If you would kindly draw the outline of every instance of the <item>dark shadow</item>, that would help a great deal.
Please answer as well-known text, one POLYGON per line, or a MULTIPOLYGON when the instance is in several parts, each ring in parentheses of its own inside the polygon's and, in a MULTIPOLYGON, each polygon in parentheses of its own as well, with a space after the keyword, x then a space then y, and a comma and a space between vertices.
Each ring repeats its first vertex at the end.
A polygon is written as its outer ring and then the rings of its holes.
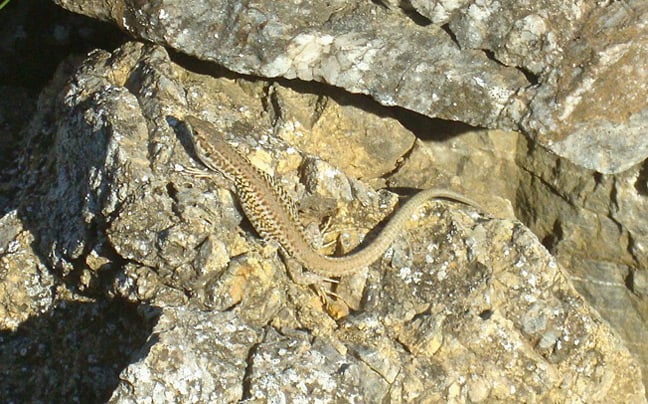
POLYGON ((406 9, 408 10, 404 10, 404 13, 412 22, 421 27, 425 27, 432 26, 433 24, 431 20, 427 17, 417 12, 416 10, 412 9, 406 9))
POLYGON ((18 173, 13 163, 18 159, 24 136, 21 132, 31 119, 41 90, 51 80, 57 68, 61 62, 72 55, 84 55, 96 48, 112 50, 129 38, 114 25, 70 12, 47 0, 36 0, 28 1, 10 0, 0 11, 0 93, 3 97, 0 101, 0 215, 14 208, 18 173))
POLYGON ((72 54, 83 55, 96 48, 112 50, 130 38, 113 24, 70 12, 47 0, 35 0, 27 1, 11 0, 0 12, 0 85, 7 84, 29 88, 38 92, 45 86, 61 61, 72 54))
POLYGON ((170 60, 186 69, 200 75, 208 75, 214 77, 231 79, 229 80, 243 79, 251 81, 264 80, 258 77, 249 75, 241 74, 231 71, 220 65, 215 61, 207 61, 199 59, 196 57, 178 51, 174 49, 167 48, 170 60))
POLYGON ((450 38, 458 48, 462 48, 458 40, 456 35, 451 29, 449 23, 448 23, 441 25, 441 29, 445 32, 447 33, 450 38))
POLYGON ((553 225, 552 231, 544 236, 541 242, 546 249, 552 254, 555 254, 556 249, 561 241, 564 239, 564 234, 560 220, 556 220, 553 225))
POLYGON ((431 118, 416 112, 404 108, 396 107, 394 113, 394 117, 399 120, 402 125, 422 140, 429 141, 442 142, 469 132, 482 129, 462 122, 447 120, 436 118, 431 118))
POLYGON ((636 190, 640 195, 644 196, 648 196, 648 159, 643 162, 638 174, 637 178, 634 184, 636 190))
POLYGON ((30 402, 55 403, 101 403, 107 401, 117 386, 119 373, 128 365, 146 356, 147 352, 139 351, 144 345, 159 317, 160 309, 149 306, 141 306, 121 301, 90 303, 63 301, 48 312, 23 322, 15 332, 0 331, 0 396, 3 402, 25 403, 30 402))
MULTIPOLYGON (((73 294, 83 301, 61 301, 45 313, 35 315, 22 323, 16 331, 0 330, 0 403, 83 403, 106 402, 117 385, 120 372, 129 364, 147 354, 140 352, 159 316, 159 309, 110 299, 100 292, 101 286, 86 293, 79 290, 79 278, 89 246, 79 258, 66 260, 73 268, 52 268, 51 248, 73 239, 88 241, 87 246, 94 245, 96 238, 102 236, 105 224, 98 220, 85 226, 81 217, 64 213, 75 209, 72 205, 77 199, 63 192, 57 200, 47 193, 61 181, 71 178, 87 181, 90 174, 81 172, 83 165, 59 167, 53 159, 57 122, 63 118, 51 109, 41 110, 44 127, 38 134, 26 129, 32 119, 38 97, 54 97, 62 92, 62 77, 71 71, 88 51, 99 48, 113 50, 128 38, 113 25, 69 12, 46 0, 24 1, 11 0, 0 12, 0 89, 4 98, 0 103, 0 213, 17 210, 22 228, 29 231, 35 238, 31 248, 41 262, 55 277, 54 295, 73 294), (47 84, 52 84, 47 93, 40 93, 47 84), (58 68, 64 74, 55 75, 58 68)), ((85 161, 105 158, 105 144, 93 149, 79 137, 85 134, 102 136, 88 127, 76 127, 81 131, 75 140, 79 147, 70 151, 85 161)), ((125 262, 115 260, 98 271, 98 284, 111 284, 125 262)))
MULTIPOLYGON (((512 66, 524 75, 529 84, 527 85, 532 86, 539 84, 539 76, 527 68, 522 66, 512 66)), ((493 51, 489 49, 482 49, 482 50, 487 58, 492 61, 503 67, 507 67, 509 66, 502 62, 498 59, 493 51)))

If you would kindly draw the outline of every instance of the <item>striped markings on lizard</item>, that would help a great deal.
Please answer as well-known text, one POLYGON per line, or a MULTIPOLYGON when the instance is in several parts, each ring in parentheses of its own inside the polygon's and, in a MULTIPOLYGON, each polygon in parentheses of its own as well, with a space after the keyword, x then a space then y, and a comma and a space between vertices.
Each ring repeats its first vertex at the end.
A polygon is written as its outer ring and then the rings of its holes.
POLYGON ((460 194, 449 190, 434 188, 422 190, 408 200, 392 217, 374 240, 359 250, 344 256, 329 256, 321 254, 310 244, 290 198, 271 176, 257 168, 243 155, 228 143, 216 127, 209 123, 193 116, 186 116, 185 121, 191 133, 191 138, 196 155, 202 164, 212 171, 217 172, 232 181, 241 206, 249 221, 262 238, 278 243, 286 254, 309 271, 324 277, 337 277, 353 274, 377 261, 397 237, 407 221, 426 201, 438 199, 449 199, 480 209, 479 204, 460 194))

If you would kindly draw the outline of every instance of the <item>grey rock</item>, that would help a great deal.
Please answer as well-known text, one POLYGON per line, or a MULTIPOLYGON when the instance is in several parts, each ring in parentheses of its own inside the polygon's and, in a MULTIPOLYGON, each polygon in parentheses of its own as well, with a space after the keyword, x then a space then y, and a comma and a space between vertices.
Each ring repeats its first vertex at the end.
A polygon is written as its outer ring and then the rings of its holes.
POLYGON ((0 218, 0 329, 7 330, 15 330, 19 325, 30 317, 45 313, 54 303, 52 288, 54 284, 54 277, 41 262, 38 256, 31 246, 34 241, 34 236, 23 224, 17 212, 13 210, 0 218))
POLYGON ((251 358, 252 370, 249 376, 251 387, 247 399, 271 402, 308 402, 318 397, 333 401, 371 401, 378 400, 385 395, 388 384, 377 374, 363 360, 338 352, 333 344, 322 338, 313 339, 306 333, 297 333, 289 336, 281 335, 271 329, 266 336, 263 342, 259 344, 251 358))
POLYGON ((567 13, 557 19, 567 22, 560 27, 574 33, 557 41, 555 52, 557 58, 541 75, 544 85, 537 88, 529 105, 529 113, 521 122, 521 126, 536 141, 561 156, 581 166, 607 174, 623 172, 648 157, 648 147, 645 135, 647 129, 648 107, 645 95, 646 85, 645 75, 648 51, 646 16, 648 12, 648 4, 641 1, 633 1, 629 3, 609 3, 597 8, 593 3, 579 3, 583 8, 577 11, 579 24, 573 24, 567 13))
POLYGON ((163 311, 150 339, 143 348, 141 360, 132 364, 120 374, 120 382, 109 401, 115 403, 139 403, 144 401, 163 402, 174 401, 180 399, 187 402, 233 402, 241 399, 245 372, 249 353, 259 340, 260 332, 248 326, 232 313, 207 313, 179 308, 170 308, 163 311))
POLYGON ((522 140, 518 153, 518 162, 522 168, 518 198, 518 215, 533 230, 562 265, 569 270, 571 279, 577 289, 623 337, 628 347, 641 363, 644 375, 648 374, 648 358, 644 343, 648 337, 646 325, 646 307, 642 284, 648 265, 648 253, 643 246, 648 235, 648 224, 645 219, 648 208, 644 183, 646 168, 641 164, 618 175, 603 175, 575 166, 540 147, 534 147, 522 140))
MULTIPOLYGON (((257 97, 266 85, 198 75, 172 62, 163 48, 131 42, 112 52, 96 51, 82 62, 49 105, 60 118, 50 132, 34 129, 31 140, 49 140, 53 146, 47 155, 56 171, 40 171, 34 189, 47 196, 47 206, 34 202, 29 191, 20 196, 41 225, 35 227, 49 266, 66 268, 68 283, 80 277, 94 295, 152 301, 163 313, 149 341, 122 371, 112 401, 138 402, 144 397, 158 397, 167 401, 198 400, 237 400, 271 396, 297 401, 307 392, 317 391, 317 398, 334 400, 342 396, 379 401, 471 400, 530 401, 608 400, 641 402, 645 395, 640 369, 621 340, 573 289, 561 267, 527 228, 517 221, 489 217, 466 206, 436 200, 418 212, 385 256, 360 276, 366 287, 340 288, 352 294, 355 310, 345 308, 345 296, 326 296, 332 290, 325 281, 310 287, 292 282, 274 246, 261 244, 244 219, 226 181, 216 174, 207 178, 189 174, 187 168, 198 168, 180 121, 188 113, 210 120, 254 164, 279 178, 287 193, 297 200, 307 191, 298 172, 306 157, 298 148, 273 135, 276 121, 267 110, 268 100, 257 97)), ((357 224, 352 231, 358 241, 387 214, 396 197, 349 179, 354 201, 336 198, 336 222, 357 224)), ((351 148, 331 163, 341 171, 356 158, 351 148)), ((369 120, 367 109, 350 107, 359 122, 369 120)), ((314 169, 307 174, 325 182, 327 170, 314 169)), ((327 193, 348 189, 326 184, 327 193)), ((341 246, 338 228, 331 236, 341 246)))
POLYGON ((56 2, 69 10, 113 21, 135 36, 172 47, 205 60, 214 61, 235 72, 265 77, 284 77, 289 79, 314 80, 344 88, 350 92, 367 94, 387 106, 401 106, 426 115, 461 121, 475 125, 494 126, 503 119, 502 112, 511 102, 519 88, 528 84, 523 75, 514 67, 507 67, 488 59, 481 50, 461 51, 449 35, 438 27, 421 27, 404 18, 368 2, 303 3, 297 8, 287 3, 266 1, 249 7, 242 3, 158 3, 147 5, 145 13, 133 8, 103 9, 98 3, 56 2))
POLYGON ((648 106, 645 95, 646 43, 648 5, 642 1, 595 3, 548 0, 520 7, 519 2, 387 2, 388 8, 368 1, 289 4, 271 1, 256 2, 252 8, 245 2, 180 3, 167 1, 152 3, 140 8, 128 6, 126 2, 110 6, 98 2, 57 0, 58 4, 70 10, 113 22, 135 37, 161 44, 205 60, 213 61, 237 73, 259 76, 318 81, 370 96, 385 106, 399 106, 428 116, 464 122, 476 126, 505 129, 520 129, 537 142, 577 164, 604 173, 618 173, 648 157, 648 144, 645 139, 648 106), (411 17, 417 12, 432 23, 411 17), (396 12, 394 6, 402 6, 408 12, 396 12))
POLYGON ((640 297, 645 298, 648 294, 648 271, 637 270, 632 273, 632 291, 640 297))
POLYGON ((467 0, 411 0, 411 5, 418 13, 427 18, 434 24, 445 24, 452 20, 452 17, 460 11, 466 8, 467 0))

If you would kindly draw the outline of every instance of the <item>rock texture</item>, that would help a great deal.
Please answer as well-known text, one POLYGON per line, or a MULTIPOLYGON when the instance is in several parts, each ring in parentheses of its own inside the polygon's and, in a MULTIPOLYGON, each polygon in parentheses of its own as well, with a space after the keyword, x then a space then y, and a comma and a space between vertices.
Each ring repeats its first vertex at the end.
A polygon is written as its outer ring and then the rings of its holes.
POLYGON ((24 227, 16 211, 12 211, 0 218, 0 329, 7 330, 15 330, 23 322, 31 316, 36 316, 44 313, 51 308, 53 301, 51 289, 55 283, 51 273, 31 248, 34 238, 33 234, 24 227))
MULTIPOLYGON (((110 22, 132 36, 176 50, 172 63, 163 48, 132 43, 65 62, 43 93, 31 123, 22 133, 4 125, 11 143, 23 139, 22 151, 6 154, 0 187, 0 397, 22 401, 141 401, 153 397, 161 401, 303 400, 308 399, 395 401, 592 401, 645 402, 639 365, 647 382, 648 216, 646 33, 648 3, 638 0, 619 2, 542 1, 537 3, 448 1, 278 2, 111 2, 54 0, 65 8, 110 22), (380 261, 356 276, 310 288, 292 282, 274 248, 261 243, 242 214, 223 177, 197 178, 186 171, 196 165, 181 120, 187 112, 212 121, 260 168, 276 176, 298 204, 310 235, 329 254, 349 251, 396 206, 397 196, 377 188, 445 186, 473 197, 498 219, 456 204, 435 202, 423 209, 380 261), (616 329, 612 333, 590 304, 616 329), (513 219, 517 215, 535 234, 513 219), (330 220, 327 233, 318 229, 330 220)), ((0 105, 0 118, 31 114, 31 108, 19 108, 21 89, 15 82, 0 105)), ((2 32, 13 32, 4 43, 17 41, 20 28, 14 21, 2 32)), ((42 66, 30 51, 13 55, 42 66)), ((55 43, 75 37, 55 29, 55 43)))
POLYGON ((521 220, 527 223, 553 255, 568 268, 574 285, 591 303, 622 335, 628 346, 643 364, 644 376, 648 370, 648 335, 645 318, 647 312, 645 283, 648 265, 648 252, 645 244, 648 239, 648 224, 645 219, 648 212, 648 196, 646 185, 646 162, 620 174, 611 176, 581 169, 540 148, 535 148, 526 141, 520 141, 517 161, 522 168, 517 211, 521 220))
MULTIPOLYGON (((213 122, 256 166, 278 177, 289 194, 305 204, 299 207, 317 239, 318 226, 329 215, 332 222, 322 241, 333 241, 328 251, 344 252, 354 247, 389 211, 398 198, 344 174, 370 167, 358 176, 378 185, 385 180, 407 186, 406 171, 415 173, 409 185, 442 177, 451 185, 476 168, 461 157, 461 141, 450 141, 444 169, 433 168, 430 152, 380 106, 360 97, 328 97, 278 83, 202 75, 173 63, 163 48, 131 42, 110 53, 96 50, 75 69, 65 84, 55 80, 35 117, 26 142, 52 145, 25 158, 23 165, 42 169, 25 171, 14 218, 3 219, 17 229, 25 225, 35 237, 33 251, 66 287, 86 295, 152 305, 161 311, 142 315, 156 323, 146 344, 128 356, 129 364, 117 363, 120 381, 112 393, 112 402, 139 402, 143 397, 169 401, 303 400, 308 399, 366 401, 646 401, 639 367, 618 337, 572 287, 564 270, 525 226, 515 220, 499 219, 458 204, 435 201, 420 211, 381 260, 367 270, 333 284, 322 282, 313 288, 293 282, 272 245, 263 245, 243 217, 224 177, 199 178, 186 170, 196 166, 181 118, 189 113, 213 122), (348 133, 324 134, 329 127, 348 128, 348 133), (349 147, 335 150, 335 145, 344 134, 349 147), (304 141, 313 131, 317 143, 304 141)), ((510 141, 490 141, 494 133, 474 135, 483 150, 475 156, 510 156, 510 141)), ((504 217, 511 213, 510 188, 487 206, 504 217)), ((465 189, 479 191, 479 186, 466 181, 465 189)), ((491 195, 469 193, 481 202, 491 195)), ((200 72, 209 66, 193 66, 200 72)))
POLYGON ((350 92, 368 94, 383 105, 403 107, 427 116, 459 121, 482 127, 522 130, 535 141, 578 165, 604 173, 618 173, 636 164, 648 157, 648 143, 643 135, 648 129, 647 71, 648 67, 648 4, 641 0, 618 2, 594 2, 549 0, 522 4, 518 1, 490 2, 411 2, 410 10, 389 9, 369 1, 331 1, 294 4, 267 0, 251 4, 241 1, 190 2, 160 1, 139 6, 126 2, 113 2, 55 0, 69 10, 113 22, 133 36, 167 46, 202 59, 216 62, 232 71, 248 75, 317 81, 344 88, 350 92))

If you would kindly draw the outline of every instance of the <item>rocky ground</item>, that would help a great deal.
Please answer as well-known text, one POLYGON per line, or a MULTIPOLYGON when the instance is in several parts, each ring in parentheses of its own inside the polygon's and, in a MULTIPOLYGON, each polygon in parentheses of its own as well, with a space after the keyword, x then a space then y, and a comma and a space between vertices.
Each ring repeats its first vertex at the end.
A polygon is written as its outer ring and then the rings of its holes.
POLYGON ((142 4, 58 1, 11 4, 0 12, 3 23, 1 69, 14 80, 1 83, 0 122, 4 129, 0 234, 0 396, 13 400, 138 402, 147 400, 204 402, 261 401, 472 401, 643 402, 645 398, 648 257, 647 83, 648 7, 643 2, 553 3, 521 8, 516 3, 331 1, 309 5, 280 2, 159 2, 142 4), (258 168, 274 176, 297 206, 304 226, 325 254, 344 254, 371 237, 398 204, 398 189, 440 187, 460 192, 477 201, 481 208, 434 200, 421 209, 381 259, 352 276, 306 284, 294 282, 275 246, 263 242, 245 218, 227 179, 219 175, 200 177, 187 171, 198 168, 183 121, 187 114, 209 121, 258 168), (36 15, 50 17, 51 24, 33 24, 36 15))

